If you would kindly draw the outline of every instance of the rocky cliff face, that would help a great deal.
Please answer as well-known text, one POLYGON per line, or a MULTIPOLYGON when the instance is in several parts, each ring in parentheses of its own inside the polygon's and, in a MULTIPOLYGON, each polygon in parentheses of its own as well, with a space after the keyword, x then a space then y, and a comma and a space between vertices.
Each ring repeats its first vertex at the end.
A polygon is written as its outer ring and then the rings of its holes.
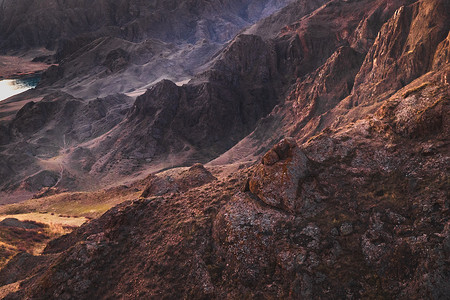
MULTIPOLYGON (((277 101, 278 93, 281 89, 276 68, 276 55, 272 47, 255 36, 241 35, 228 46, 207 71, 197 76, 188 84, 180 87, 169 81, 163 81, 157 84, 143 95, 137 98, 125 121, 116 128, 121 144, 113 147, 126 150, 132 144, 131 152, 139 152, 147 158, 152 158, 156 154, 175 152, 188 148, 201 149, 209 159, 215 156, 232 146, 250 131, 261 117, 269 113, 277 101), (137 144, 138 140, 145 143, 148 138, 150 143, 141 146, 137 144), (142 129, 142 134, 137 134, 142 129)), ((111 136, 116 135, 113 130, 111 136)))
POLYGON ((434 2, 418 2, 413 5, 399 8, 391 19, 381 29, 372 47, 369 51, 359 73, 355 79, 355 84, 352 99, 353 105, 363 101, 359 95, 364 93, 365 105, 382 100, 421 75, 431 70, 437 45, 442 42, 448 34, 449 22, 449 4, 441 1, 434 2), (371 97, 366 97, 367 92, 371 97))
MULTIPOLYGON (((296 2, 302 15, 272 38, 261 38, 257 32, 272 22, 279 29, 283 12, 273 15, 252 29, 255 35, 243 34, 233 40, 189 84, 178 86, 167 79, 153 86, 120 116, 120 123, 83 141, 77 150, 69 149, 66 157, 72 161, 93 161, 85 170, 95 177, 118 170, 132 173, 140 167, 159 163, 207 161, 231 147, 227 152, 206 166, 196 165, 190 169, 150 175, 140 199, 119 205, 70 234, 51 242, 36 261, 48 260, 52 265, 27 271, 27 276, 11 276, 8 282, 23 280, 5 299, 137 298, 292 298, 418 298, 445 299, 450 292, 449 279, 450 235, 448 190, 450 73, 449 56, 449 8, 445 0, 402 1, 331 1, 309 13, 302 1, 296 2), (217 166, 225 160, 229 165, 217 166)), ((64 113, 64 107, 43 101, 25 106, 9 126, 11 134, 4 140, 15 139, 19 134, 32 135, 49 124, 37 117, 46 112, 52 115, 64 113), (20 117, 34 121, 38 128, 21 127, 20 117)), ((128 55, 116 50, 107 61, 110 68, 119 68, 128 55)), ((84 109, 86 102, 70 98, 66 102, 84 109)), ((11 270, 21 262, 18 257, 7 266, 11 270)), ((104 117, 86 116, 104 123, 104 117)))

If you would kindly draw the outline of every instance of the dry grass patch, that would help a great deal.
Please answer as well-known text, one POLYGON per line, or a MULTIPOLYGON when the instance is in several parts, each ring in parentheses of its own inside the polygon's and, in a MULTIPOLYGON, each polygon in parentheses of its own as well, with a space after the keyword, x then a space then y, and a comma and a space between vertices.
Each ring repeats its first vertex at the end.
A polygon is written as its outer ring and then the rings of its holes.
POLYGON ((85 192, 63 193, 36 199, 31 199, 22 203, 0 206, 0 222, 7 218, 13 218, 25 224, 37 224, 35 228, 26 228, 6 226, 0 226, 0 269, 4 266, 11 257, 20 252, 27 252, 35 255, 40 254, 50 240, 68 233, 80 226, 89 219, 98 217, 114 206, 125 201, 137 199, 142 192, 140 189, 122 186, 115 188, 93 192, 85 192))
POLYGON ((94 218, 98 217, 108 210, 116 205, 125 201, 137 199, 141 193, 141 190, 129 189, 121 189, 117 189, 97 191, 98 192, 86 192, 64 193, 36 199, 31 199, 22 203, 6 205, 0 207, 0 215, 18 215, 34 213, 53 214, 57 216, 66 216, 77 217, 94 218))
POLYGON ((55 219, 56 223, 51 222, 47 223, 36 222, 35 220, 50 220, 45 218, 40 217, 35 214, 28 215, 18 215, 11 218, 12 216, 0 216, 0 222, 7 218, 11 220, 15 220, 18 224, 17 226, 8 226, 0 223, 0 268, 4 266, 16 253, 25 252, 35 255, 40 254, 50 240, 71 232, 87 219, 83 218, 82 220, 73 220, 67 221, 62 218, 55 219), (33 221, 26 218, 30 217, 33 221))

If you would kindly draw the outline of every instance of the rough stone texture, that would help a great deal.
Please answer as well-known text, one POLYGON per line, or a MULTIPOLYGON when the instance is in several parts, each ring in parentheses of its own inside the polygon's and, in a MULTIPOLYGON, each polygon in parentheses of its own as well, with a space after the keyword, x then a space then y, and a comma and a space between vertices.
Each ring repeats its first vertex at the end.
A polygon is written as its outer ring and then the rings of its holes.
POLYGON ((286 210, 292 212, 296 212, 300 211, 303 205, 297 198, 301 183, 300 181, 307 176, 307 158, 299 148, 293 139, 286 138, 282 140, 271 149, 263 158, 263 162, 256 168, 254 173, 249 182, 249 190, 265 203, 271 206, 286 210), (266 163, 268 160, 267 155, 277 155, 279 161, 271 164, 266 163))
MULTIPOLYGON (((305 152, 316 163, 310 175, 318 181, 310 196, 318 196, 314 214, 290 213, 264 204, 250 193, 237 193, 233 197, 214 202, 225 192, 215 183, 209 187, 216 191, 204 194, 196 188, 189 194, 175 196, 169 195, 154 199, 125 204, 110 211, 103 217, 81 228, 75 235, 76 246, 66 245, 58 261, 43 276, 22 285, 29 295, 39 298, 58 297, 78 298, 98 296, 98 286, 105 287, 101 295, 136 297, 156 297, 160 292, 169 297, 187 297, 236 298, 240 296, 293 298, 306 297, 354 297, 369 298, 377 296, 390 297, 429 297, 440 300, 448 291, 448 276, 445 272, 449 254, 446 185, 445 173, 448 151, 444 146, 434 142, 435 154, 423 156, 416 148, 422 143, 399 135, 387 142, 384 132, 378 133, 379 124, 368 125, 370 136, 357 123, 352 126, 317 138, 306 145, 305 152), (331 142, 337 147, 348 151, 329 152, 325 146, 331 142), (341 234, 332 234, 337 225, 341 234), (348 231, 348 224, 352 224, 353 232, 348 231)), ((282 185, 273 186, 281 191, 282 185)))
MULTIPOLYGON (((303 142, 341 117, 342 112, 326 114, 348 95, 364 55, 347 46, 358 39, 350 34, 362 20, 371 16, 370 29, 377 30, 393 11, 406 1, 380 1, 345 2, 335 1, 321 7, 307 17, 301 1, 297 3, 299 10, 294 13, 299 20, 270 41, 254 35, 239 35, 212 60, 204 72, 199 74, 187 85, 180 87, 166 80, 158 83, 137 99, 135 104, 127 111, 127 103, 120 104, 107 97, 102 101, 92 100, 98 107, 84 106, 79 98, 69 96, 53 97, 52 103, 40 102, 26 107, 25 114, 12 122, 17 128, 33 131, 34 136, 24 136, 21 141, 11 141, 10 134, 1 138, 6 144, 4 154, 8 162, 0 162, 4 190, 16 190, 23 178, 39 171, 40 167, 29 153, 41 152, 48 156, 63 156, 67 162, 63 181, 59 183, 61 188, 92 188, 92 178, 108 183, 120 177, 127 177, 149 168, 161 168, 209 161, 232 147, 259 125, 261 138, 257 142, 278 139, 270 135, 294 136, 303 142), (284 126, 279 133, 266 134, 264 122, 257 123, 278 104, 283 106, 273 111, 273 120, 283 119, 272 127, 284 126), (67 112, 82 106, 84 114, 76 115, 82 127, 71 130, 73 119, 67 112), (297 80, 284 106, 282 100, 285 94, 297 80), (69 138, 68 149, 61 150, 62 140, 69 138), (87 111, 99 112, 99 116, 91 116, 87 111), (90 126, 89 122, 95 122, 97 126, 90 126), (335 18, 336 22, 329 22, 330 18, 335 18), (27 120, 36 120, 31 125, 27 120)), ((72 76, 77 83, 74 91, 87 87, 93 93, 99 89, 98 77, 85 76, 99 63, 106 69, 107 82, 115 87, 123 85, 124 74, 117 72, 114 81, 107 74, 116 66, 122 66, 130 54, 131 64, 146 64, 146 56, 152 57, 166 46, 150 41, 145 44, 123 43, 116 38, 107 37, 89 41, 87 46, 74 50, 60 66, 63 70, 49 71, 49 82, 41 87, 43 93, 48 88, 64 88, 64 83, 54 81, 53 75, 68 78, 72 76), (96 81, 94 85, 78 83, 80 78, 96 81)), ((275 16, 278 22, 284 22, 282 14, 275 16)))
POLYGON ((7 125, 3 133, 7 135, 9 140, 8 144, 1 148, 0 171, 0 191, 13 190, 20 188, 35 192, 44 187, 52 187, 59 183, 67 188, 72 188, 81 183, 70 178, 77 177, 72 174, 80 171, 84 173, 89 172, 95 161, 92 153, 86 146, 72 147, 97 138, 110 130, 125 117, 125 108, 129 107, 131 98, 121 95, 110 96, 89 101, 84 101, 61 92, 54 92, 37 102, 32 101, 23 106, 17 113, 13 120, 7 125), (61 155, 67 155, 69 161, 73 160, 71 173, 60 165, 50 169, 43 169, 39 164, 40 160, 55 157, 61 155))
POLYGON ((42 270, 46 268, 50 262, 51 264, 55 257, 50 255, 46 256, 34 256, 25 252, 21 252, 14 256, 7 267, 1 269, 0 274, 0 285, 3 286, 25 279, 40 269, 42 270))
MULTIPOLYGON (((123 204, 111 210, 102 217, 87 224, 71 235, 54 242, 46 249, 46 253, 61 253, 57 262, 44 273, 23 284, 22 290, 9 298, 23 298, 27 295, 39 298, 58 297, 79 298, 96 296, 101 292, 103 296, 152 297, 162 293, 167 297, 220 298, 256 297, 277 298, 345 297, 370 298, 382 296, 388 298, 400 297, 441 299, 448 293, 448 277, 449 237, 447 183, 445 172, 448 159, 448 148, 441 142, 448 134, 441 128, 437 129, 425 140, 397 134, 391 125, 394 118, 379 119, 372 117, 321 135, 301 147, 310 160, 308 180, 303 183, 305 199, 309 201, 309 209, 292 212, 267 205, 251 192, 236 192, 241 182, 246 180, 245 170, 224 182, 212 182, 179 194, 169 192, 157 197, 123 204), (430 141, 436 152, 424 155, 418 150, 430 141), (98 286, 106 287, 99 292, 98 286)), ((281 153, 280 158, 289 159, 293 149, 300 148, 285 141, 273 147, 281 153)), ((272 189, 282 194, 285 185, 279 181, 272 181, 272 189)), ((248 172, 253 172, 267 165, 256 164, 248 172)), ((269 167, 284 163, 280 160, 269 167)))
POLYGON ((175 176, 165 176, 151 175, 144 181, 149 181, 146 187, 141 196, 142 197, 156 196, 160 196, 169 193, 184 192, 192 188, 199 187, 209 183, 217 179, 201 164, 195 164, 187 170, 175 176))
POLYGON ((396 10, 395 14, 381 29, 372 47, 369 51, 358 75, 356 76, 352 99, 354 104, 362 102, 359 95, 363 95, 365 103, 372 103, 392 94, 397 90, 431 69, 436 48, 448 34, 448 29, 450 25, 450 9, 447 1, 437 0, 435 1, 419 1, 409 6, 403 6, 396 10))
POLYGON ((4 0, 0 8, 0 26, 1 48, 5 49, 33 47, 55 47, 61 39, 69 40, 78 36, 94 38, 101 36, 109 36, 122 37, 130 41, 138 42, 150 38, 156 38, 170 42, 181 40, 196 40, 207 39, 224 42, 233 37, 243 26, 248 25, 286 5, 290 2, 285 0, 271 1, 237 1, 233 0, 208 2, 202 1, 159 1, 155 0, 142 2, 136 0, 128 1, 113 1, 109 0, 81 1, 70 3, 62 3, 51 1, 22 0, 18 1, 4 0))
MULTIPOLYGON (((67 177, 71 186, 61 186, 67 188, 89 184, 90 180, 82 181, 79 177, 90 176, 107 181, 116 180, 118 176, 128 176, 149 166, 158 165, 162 168, 177 165, 187 165, 197 162, 205 162, 224 152, 253 130, 259 119, 268 114, 277 103, 280 92, 285 89, 278 75, 275 49, 272 44, 252 35, 241 35, 231 43, 212 61, 209 70, 199 74, 188 84, 180 87, 168 80, 160 81, 136 99, 135 103, 130 107, 130 98, 123 95, 115 95, 89 101, 73 97, 63 92, 53 93, 38 102, 28 102, 8 125, 10 140, 5 149, 5 157, 23 156, 32 162, 35 158, 26 154, 30 151, 36 153, 38 148, 47 156, 63 156, 69 161, 67 177), (16 147, 21 142, 28 146, 16 147), (76 176, 80 170, 83 176, 76 176)), ((17 174, 16 163, 12 163, 13 172, 5 171, 4 188, 14 189, 21 174, 17 174)), ((39 165, 27 163, 25 167, 21 165, 20 169, 31 175, 39 170, 39 165)))
MULTIPOLYGON (((292 93, 287 93, 288 100, 276 106, 269 117, 258 122, 261 129, 271 122, 281 122, 265 136, 256 130, 254 134, 272 145, 255 164, 213 181, 199 165, 178 175, 180 181, 193 179, 194 186, 180 192, 165 187, 168 178, 144 199, 120 204, 72 233, 49 243, 43 254, 57 256, 55 262, 28 275, 17 290, 5 299, 168 298, 240 299, 245 298, 278 299, 446 299, 449 294, 450 225, 448 215, 450 206, 448 194, 449 136, 449 93, 447 52, 448 18, 441 17, 449 12, 445 1, 421 0, 410 4, 404 1, 332 1, 284 30, 274 41, 264 41, 254 36, 240 37, 223 52, 211 71, 200 75, 192 85, 177 87, 169 82, 163 82, 139 98, 123 123, 139 125, 167 121, 157 115, 175 116, 175 106, 190 98, 185 95, 201 86, 208 98, 216 83, 226 83, 234 88, 241 82, 250 83, 261 70, 275 70, 282 80, 292 80, 292 93), (366 70, 372 54, 385 63, 395 58, 414 64, 393 70, 387 64, 377 65, 373 59, 371 71, 366 70), (320 108, 305 118, 295 105, 309 106, 301 90, 312 96, 312 105, 320 108), (234 46, 264 45, 263 55, 259 58, 234 46), (369 85, 367 90, 356 87, 349 91, 354 77, 369 85), (435 70, 431 62, 413 61, 422 57, 434 58, 435 70), (410 80, 403 85, 395 80, 404 76, 410 80), (369 51, 364 63, 358 51, 369 51), (214 83, 204 84, 208 78, 219 78, 214 83), (383 94, 374 101, 372 92, 383 94), (383 83, 384 74, 393 81, 383 83), (347 67, 350 71, 346 76, 340 76, 347 67), (295 137, 278 140, 295 132, 295 137), (231 72, 220 73, 228 65, 231 72), (378 37, 372 42, 375 30, 378 37), (367 71, 368 77, 359 77, 367 71)), ((149 131, 154 139, 165 138, 152 126, 131 127, 149 131)), ((212 131, 198 131, 193 138, 212 131)), ((13 261, 6 267, 13 268, 17 261, 13 261)), ((128 133, 122 137, 134 141, 128 133)))

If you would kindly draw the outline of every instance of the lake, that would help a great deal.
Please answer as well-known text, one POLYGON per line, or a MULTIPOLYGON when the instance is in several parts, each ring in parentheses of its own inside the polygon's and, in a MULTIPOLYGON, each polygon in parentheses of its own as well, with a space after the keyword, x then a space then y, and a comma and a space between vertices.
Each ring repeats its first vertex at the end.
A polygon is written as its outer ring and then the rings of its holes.
POLYGON ((4 100, 10 97, 18 94, 33 88, 36 87, 40 80, 40 76, 31 77, 16 79, 10 79, 0 80, 0 101, 4 100))

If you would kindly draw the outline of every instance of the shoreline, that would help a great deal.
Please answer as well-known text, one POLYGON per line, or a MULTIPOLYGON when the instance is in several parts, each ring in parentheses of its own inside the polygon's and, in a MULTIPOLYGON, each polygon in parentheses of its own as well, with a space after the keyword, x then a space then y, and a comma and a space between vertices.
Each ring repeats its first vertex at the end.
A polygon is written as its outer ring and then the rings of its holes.
POLYGON ((16 56, 0 56, 0 80, 17 79, 27 78, 36 76, 40 75, 53 65, 58 65, 41 62, 34 62, 27 58, 20 57, 16 56))
POLYGON ((5 77, 5 76, 0 75, 0 81, 7 80, 26 79, 35 77, 40 76, 47 70, 45 68, 44 70, 34 71, 35 72, 22 73, 18 73, 11 75, 5 77))

